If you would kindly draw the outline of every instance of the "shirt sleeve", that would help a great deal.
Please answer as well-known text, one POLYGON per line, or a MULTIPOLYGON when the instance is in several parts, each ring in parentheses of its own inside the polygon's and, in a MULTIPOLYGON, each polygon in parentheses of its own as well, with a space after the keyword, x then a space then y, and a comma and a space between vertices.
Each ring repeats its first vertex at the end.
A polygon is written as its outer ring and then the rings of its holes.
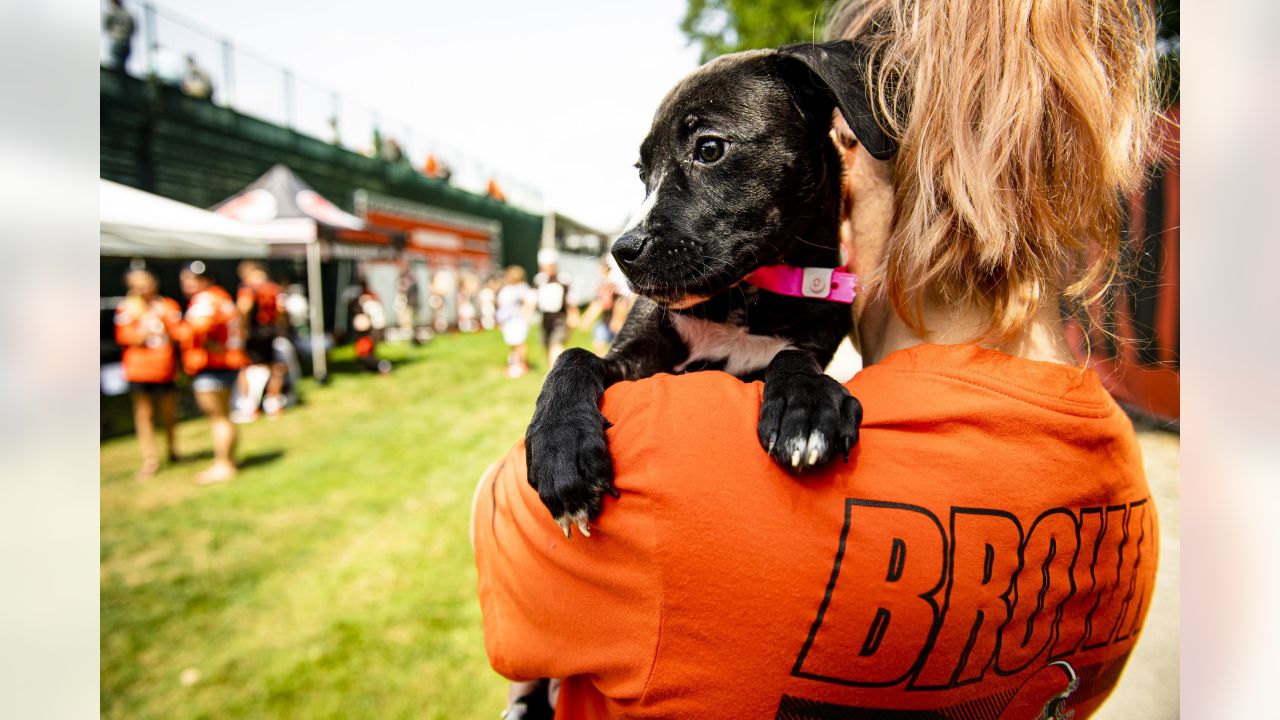
POLYGON ((183 332, 188 342, 194 347, 203 346, 214 323, 216 308, 207 298, 201 298, 191 304, 184 318, 183 332))
POLYGON ((642 488, 619 487, 620 499, 605 497, 605 506, 588 539, 576 533, 567 540, 528 483, 523 441, 483 476, 475 499, 472 530, 487 654, 495 671, 512 680, 585 675, 605 694, 619 700, 639 698, 643 693, 656 656, 661 605, 661 580, 650 500, 642 488))
POLYGON ((182 310, 176 301, 166 298, 164 308, 164 321, 166 329, 171 338, 178 339, 183 318, 182 310))
POLYGON ((114 320, 115 336, 118 344, 124 347, 129 347, 139 344, 143 337, 139 329, 138 319, 122 305, 115 310, 114 320))

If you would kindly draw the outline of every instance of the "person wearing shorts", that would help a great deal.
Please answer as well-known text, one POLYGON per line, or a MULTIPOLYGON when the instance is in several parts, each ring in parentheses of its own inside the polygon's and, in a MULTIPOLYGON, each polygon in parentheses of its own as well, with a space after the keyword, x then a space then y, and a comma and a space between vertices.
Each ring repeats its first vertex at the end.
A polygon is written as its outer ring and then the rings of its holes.
POLYGON ((198 373, 194 378, 192 384, 193 391, 197 393, 207 393, 230 392, 236 385, 240 372, 236 370, 214 369, 207 369, 198 373))
POLYGON ((537 306, 542 318, 541 339, 547 354, 549 370, 565 348, 571 327, 576 325, 577 315, 576 299, 569 285, 569 278, 558 272, 558 252, 553 248, 544 248, 538 252, 540 271, 534 280, 537 306))
POLYGON ((143 457, 137 476, 140 481, 154 475, 160 468, 153 420, 158 414, 165 437, 169 461, 177 462, 174 433, 176 418, 176 398, 174 381, 177 363, 173 334, 182 317, 181 308, 175 301, 158 295, 158 283, 154 275, 143 269, 135 269, 127 273, 124 279, 129 293, 117 308, 114 319, 116 340, 124 348, 122 362, 133 405, 135 427, 143 457))
POLYGON ((544 314, 541 329, 541 340, 548 353, 548 367, 554 365, 555 361, 563 351, 568 339, 569 329, 566 315, 562 313, 554 313, 552 314, 544 314))
MULTIPOLYGON (((608 261, 602 261, 600 265, 600 281, 596 291, 595 298, 583 313, 580 325, 592 327, 592 350, 598 355, 603 356, 608 350, 625 316, 625 308, 621 308, 623 296, 619 289, 619 282, 614 275, 614 269, 608 261)), ((620 281, 625 285, 625 278, 620 281)))
POLYGON ((230 294, 215 284, 202 261, 194 261, 184 266, 179 274, 182 290, 190 299, 179 333, 182 346, 184 370, 193 378, 193 390, 198 406, 210 419, 213 437, 214 460, 211 467, 197 476, 196 482, 201 485, 231 480, 237 474, 234 459, 236 429, 230 418, 230 397, 240 372, 247 364, 244 327, 241 314, 230 294))
POLYGON ((504 341, 510 349, 507 360, 507 375, 513 378, 522 376, 528 372, 527 352, 527 339, 529 331, 530 300, 530 288, 523 268, 514 265, 507 268, 504 275, 504 283, 497 293, 495 319, 501 328, 504 341))
MULTIPOLYGON (((249 366, 264 366, 270 371, 261 405, 269 417, 277 417, 282 414, 285 403, 283 389, 288 367, 276 357, 274 345, 276 339, 283 336, 287 327, 283 310, 284 295, 279 285, 271 281, 263 266, 259 262, 243 261, 238 268, 241 285, 237 292, 236 305, 244 321, 247 333, 246 350, 249 366)), ((239 382, 241 398, 247 400, 240 409, 246 419, 256 419, 258 406, 256 397, 250 398, 248 377, 242 371, 239 382)))

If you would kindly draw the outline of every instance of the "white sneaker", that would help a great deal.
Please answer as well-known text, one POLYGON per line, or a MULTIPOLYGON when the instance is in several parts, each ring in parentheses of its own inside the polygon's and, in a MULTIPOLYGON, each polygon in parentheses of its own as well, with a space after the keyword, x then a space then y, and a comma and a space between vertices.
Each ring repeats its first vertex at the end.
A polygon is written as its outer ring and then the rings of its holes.
POLYGON ((268 396, 262 401, 263 411, 270 417, 274 417, 282 414, 285 406, 285 402, 283 398, 278 396, 268 396))

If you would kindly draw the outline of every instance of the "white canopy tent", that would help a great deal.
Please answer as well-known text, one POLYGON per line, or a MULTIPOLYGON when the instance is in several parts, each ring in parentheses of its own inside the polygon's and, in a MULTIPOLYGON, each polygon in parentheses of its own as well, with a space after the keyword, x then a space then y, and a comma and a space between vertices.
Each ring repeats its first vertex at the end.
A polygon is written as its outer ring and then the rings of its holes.
POLYGON ((268 254, 265 234, 260 227, 179 202, 106 180, 100 180, 100 254, 105 256, 132 257, 211 259, 261 258, 268 254))

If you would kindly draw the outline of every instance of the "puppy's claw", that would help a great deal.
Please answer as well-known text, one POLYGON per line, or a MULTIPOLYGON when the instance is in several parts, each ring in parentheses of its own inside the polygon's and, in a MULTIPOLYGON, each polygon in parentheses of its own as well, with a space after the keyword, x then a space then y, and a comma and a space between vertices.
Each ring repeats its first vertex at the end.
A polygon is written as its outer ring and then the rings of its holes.
POLYGON ((808 452, 807 463, 810 467, 817 466, 820 458, 824 455, 827 447, 827 443, 823 434, 819 430, 815 430, 810 433, 807 442, 808 452))
POLYGON ((800 468, 800 463, 802 450, 798 445, 792 452, 790 460, 790 464, 795 468, 800 468))
POLYGON ((620 499, 620 492, 615 488, 611 485, 607 486, 604 491, 611 496, 616 499, 620 499))
POLYGON ((588 525, 589 513, 585 510, 581 510, 569 516, 569 521, 575 524, 584 537, 590 537, 591 535, 588 525))
POLYGON ((567 539, 571 539, 571 530, 575 525, 584 537, 590 537, 591 533, 589 529, 588 520, 588 512, 584 510, 573 513, 567 513, 556 518, 555 522, 561 529, 567 539))
POLYGON ((777 432, 771 434, 768 446, 767 453, 771 455, 773 451, 776 444, 777 436, 777 432))

